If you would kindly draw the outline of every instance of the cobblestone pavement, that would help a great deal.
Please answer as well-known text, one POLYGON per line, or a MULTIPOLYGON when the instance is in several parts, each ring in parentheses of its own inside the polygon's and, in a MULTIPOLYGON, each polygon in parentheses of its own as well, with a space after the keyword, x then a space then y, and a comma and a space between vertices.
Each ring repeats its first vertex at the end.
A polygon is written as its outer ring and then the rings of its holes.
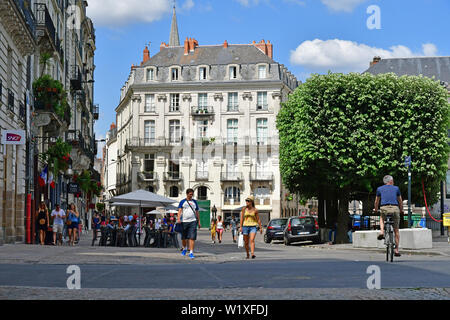
POLYGON ((365 289, 336 289, 332 288, 322 289, 313 288, 301 289, 294 288, 288 289, 245 288, 225 289, 88 289, 74 290, 47 288, 6 287, 0 287, 0 300, 51 300, 55 299, 64 300, 179 300, 426 300, 450 300, 450 288, 392 289, 369 290, 365 289))
MULTIPOLYGON (((0 283, 0 299, 20 300, 35 299, 48 300, 52 299, 111 300, 168 300, 172 299, 179 300, 193 299, 198 300, 297 300, 301 299, 322 300, 419 300, 450 300, 450 288, 433 288, 385 289, 375 290, 348 288, 273 288, 269 290, 263 287, 249 288, 228 287, 213 289, 130 289, 91 289, 71 290, 60 288, 27 287, 9 286, 0 283)), ((5 265, 21 264, 30 265, 69 265, 73 264, 88 265, 125 265, 180 264, 186 261, 175 248, 124 248, 91 246, 91 234, 84 234, 78 246, 45 246, 20 244, 0 246, 0 264, 5 265)), ((374 249, 355 249, 350 245, 312 245, 308 243, 295 244, 291 246, 284 246, 281 242, 263 243, 261 234, 258 234, 256 248, 257 260, 271 263, 272 260, 295 260, 314 261, 326 260, 384 262, 384 254, 382 250, 374 249)), ((232 242, 230 232, 225 232, 223 244, 212 244, 208 230, 201 230, 196 245, 196 259, 188 263, 210 265, 234 262, 240 263, 244 261, 245 251, 232 242)), ((450 245, 441 239, 433 244, 433 249, 414 251, 402 250, 402 257, 395 260, 398 266, 407 266, 409 262, 430 262, 431 268, 434 260, 440 263, 450 260, 450 245)), ((438 272, 436 266, 433 272, 438 272)))

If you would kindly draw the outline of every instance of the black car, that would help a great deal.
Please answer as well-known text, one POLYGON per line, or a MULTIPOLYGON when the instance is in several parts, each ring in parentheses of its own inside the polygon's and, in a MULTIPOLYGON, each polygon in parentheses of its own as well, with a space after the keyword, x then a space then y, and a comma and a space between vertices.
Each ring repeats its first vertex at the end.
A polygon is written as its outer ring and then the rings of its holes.
POLYGON ((266 229, 266 231, 264 235, 264 242, 269 243, 273 240, 284 240, 283 230, 284 230, 288 220, 287 218, 280 218, 276 219, 271 219, 266 229))
POLYGON ((318 223, 316 218, 309 216, 297 216, 295 217, 290 217, 284 230, 284 244, 289 245, 294 242, 311 241, 315 243, 319 243, 321 242, 318 223))

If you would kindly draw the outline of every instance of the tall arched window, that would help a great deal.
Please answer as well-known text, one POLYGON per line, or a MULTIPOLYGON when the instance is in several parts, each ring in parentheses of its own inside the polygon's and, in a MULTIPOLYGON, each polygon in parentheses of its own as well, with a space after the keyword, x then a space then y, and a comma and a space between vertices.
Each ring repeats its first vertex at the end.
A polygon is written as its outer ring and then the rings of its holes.
POLYGON ((174 197, 175 198, 179 196, 179 188, 176 186, 171 186, 169 190, 170 197, 174 197))
POLYGON ((226 204, 231 204, 231 205, 240 203, 240 189, 237 187, 227 187, 225 190, 224 200, 226 204))
POLYGON ((208 188, 206 186, 202 186, 198 188, 197 193, 197 199, 200 200, 207 200, 208 196, 207 194, 208 192, 208 188))

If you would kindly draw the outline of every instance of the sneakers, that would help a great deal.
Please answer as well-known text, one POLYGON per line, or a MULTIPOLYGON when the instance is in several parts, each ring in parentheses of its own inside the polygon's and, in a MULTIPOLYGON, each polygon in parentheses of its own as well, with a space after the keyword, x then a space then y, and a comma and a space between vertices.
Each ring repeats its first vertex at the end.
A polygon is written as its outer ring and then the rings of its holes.
POLYGON ((187 252, 187 250, 185 249, 183 250, 182 250, 181 254, 182 256, 186 256, 187 252))
POLYGON ((193 253, 190 253, 189 256, 190 259, 194 259, 195 258, 193 253))

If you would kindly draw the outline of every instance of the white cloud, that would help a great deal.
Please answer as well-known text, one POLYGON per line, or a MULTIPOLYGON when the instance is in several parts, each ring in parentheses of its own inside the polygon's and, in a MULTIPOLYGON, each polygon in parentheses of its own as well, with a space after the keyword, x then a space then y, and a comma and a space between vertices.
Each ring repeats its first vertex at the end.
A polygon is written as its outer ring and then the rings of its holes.
POLYGON ((360 4, 369 0, 321 0, 321 2, 333 11, 338 11, 351 12, 360 4))
MULTIPOLYGON (((121 26, 132 23, 139 22, 144 22, 148 23, 159 20, 166 14, 171 12, 172 8, 172 1, 168 0, 153 0, 149 1, 135 0, 129 0, 125 1, 121 0, 90 0, 87 9, 87 14, 93 20, 96 25, 113 26, 121 26)), ((192 0, 188 0, 187 3, 192 2, 192 0)))
POLYGON ((182 7, 183 10, 188 11, 194 7, 194 5, 195 5, 193 0, 186 0, 182 7))
POLYGON ((302 66, 309 70, 313 70, 316 72, 326 71, 330 70, 334 72, 361 72, 367 70, 374 56, 379 56, 383 59, 390 58, 402 58, 406 57, 436 55, 437 47, 430 43, 422 45, 423 53, 415 53, 406 46, 399 45, 390 47, 389 50, 373 47, 351 41, 337 39, 331 40, 324 40, 316 39, 311 41, 306 41, 299 45, 296 50, 291 51, 290 60, 292 64, 302 66))

